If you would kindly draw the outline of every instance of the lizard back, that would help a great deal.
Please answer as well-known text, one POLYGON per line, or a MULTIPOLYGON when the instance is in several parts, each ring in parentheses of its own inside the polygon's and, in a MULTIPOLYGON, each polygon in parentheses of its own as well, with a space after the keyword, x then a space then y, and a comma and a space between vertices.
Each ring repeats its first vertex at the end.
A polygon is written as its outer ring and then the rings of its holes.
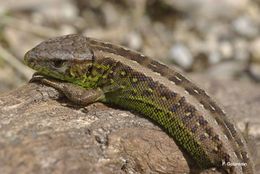
POLYGON ((73 83, 87 89, 92 88, 101 88, 105 95, 104 102, 116 105, 126 109, 134 110, 145 116, 150 118, 166 129, 174 139, 197 163, 201 168, 218 167, 229 173, 254 173, 254 168, 253 163, 249 155, 247 146, 245 141, 241 134, 219 106, 209 97, 207 93, 174 69, 139 53, 126 48, 79 35, 74 34, 55 38, 45 41, 34 48, 25 55, 25 63, 29 66, 46 75, 73 83))
POLYGON ((101 80, 99 85, 102 86, 107 93, 108 102, 115 104, 127 109, 135 110, 149 117, 157 122, 164 127, 193 158, 197 161, 200 166, 206 167, 217 166, 223 168, 230 172, 241 173, 253 173, 252 164, 249 157, 247 145, 241 134, 219 106, 210 98, 206 92, 197 86, 175 70, 144 55, 113 44, 101 42, 87 37, 94 54, 97 64, 103 64, 105 59, 109 60, 111 66, 107 72, 103 73, 106 77, 101 80), (227 167, 227 163, 243 163, 246 165, 227 167))

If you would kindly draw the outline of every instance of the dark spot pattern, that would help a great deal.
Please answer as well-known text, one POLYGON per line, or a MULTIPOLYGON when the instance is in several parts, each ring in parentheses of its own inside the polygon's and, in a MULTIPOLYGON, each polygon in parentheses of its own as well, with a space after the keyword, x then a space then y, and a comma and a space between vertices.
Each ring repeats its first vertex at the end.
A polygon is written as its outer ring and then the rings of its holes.
POLYGON ((177 111, 179 107, 179 105, 174 104, 173 106, 172 104, 171 111, 171 112, 175 112, 173 113, 177 112, 177 111))
MULTIPOLYGON (((197 87, 192 83, 180 74, 173 70, 169 70, 169 68, 155 61, 150 61, 149 63, 148 57, 142 56, 135 52, 130 51, 120 47, 109 44, 96 41, 92 41, 95 47, 99 47, 103 50, 111 53, 118 54, 129 59, 133 60, 162 75, 166 77, 171 81, 172 81, 177 85, 182 87, 192 95, 203 105, 206 110, 210 111, 224 133, 229 139, 233 148, 235 142, 241 146, 237 151, 241 153, 245 151, 244 144, 241 140, 241 136, 237 132, 233 125, 229 120, 225 118, 225 114, 216 104, 205 92, 205 91, 197 87), (165 74, 166 71, 169 74, 165 74)), ((176 96, 174 102, 169 110, 173 112, 180 112, 179 105, 176 101, 176 96)), ((209 132, 209 135, 213 141, 220 141, 218 135, 211 135, 209 132)), ((168 101, 171 98, 166 95, 160 94, 162 98, 167 98, 168 101)), ((138 78, 137 87, 140 82, 138 81, 145 81, 145 77, 143 78, 138 78)), ((244 155, 242 160, 240 161, 249 162, 247 158, 244 155)), ((199 122, 206 127, 207 123, 202 120, 199 122)), ((226 149, 220 148, 224 151, 226 149)), ((243 172, 245 169, 243 166, 243 172)))
POLYGON ((151 96, 152 95, 153 95, 152 91, 148 89, 143 90, 143 93, 142 94, 147 97, 151 96))
POLYGON ((99 74, 102 75, 105 71, 106 70, 100 67, 94 67, 96 68, 92 68, 99 74))
POLYGON ((155 89, 158 85, 159 84, 153 81, 149 81, 148 83, 148 87, 152 88, 150 89, 155 89))
POLYGON ((239 146, 242 146, 243 144, 242 140, 240 138, 237 142, 239 146))
POLYGON ((194 133, 197 131, 198 127, 197 125, 194 125, 191 127, 191 131, 194 133))
POLYGON ((155 72, 160 73, 163 77, 165 75, 162 70, 163 70, 168 67, 166 67, 166 66, 154 60, 151 60, 149 64, 148 63, 147 67, 155 72))
POLYGON ((121 47, 117 47, 111 44, 104 43, 102 42, 98 42, 94 40, 90 40, 90 41, 93 45, 94 48, 95 46, 95 48, 103 50, 107 52, 116 54, 120 55, 124 57, 129 57, 130 54, 131 56, 131 58, 130 59, 135 61, 141 64, 143 64, 141 63, 147 60, 149 60, 148 57, 144 56, 145 57, 140 56, 140 54, 123 48, 121 47))
POLYGON ((218 144, 217 147, 218 149, 222 149, 223 145, 222 144, 218 144))
POLYGON ((184 123, 190 121, 194 116, 192 113, 188 115, 184 114, 181 118, 184 123))
MULTIPOLYGON (((224 154, 224 159, 226 162, 230 162, 230 155, 226 154, 224 154)), ((220 149, 220 148, 219 147, 219 149, 220 149)))
POLYGON ((193 106, 191 106, 185 109, 186 114, 187 113, 195 113, 196 112, 196 108, 193 106))
POLYGON ((173 75, 168 78, 169 80, 174 82, 176 85, 180 85, 182 82, 182 81, 178 79, 176 75, 173 75))
POLYGON ((170 92, 165 90, 161 90, 160 94, 162 96, 160 97, 165 97, 167 100, 176 98, 177 94, 174 92, 170 92))
POLYGON ((207 137, 203 134, 202 133, 199 137, 200 141, 203 141, 207 139, 207 137))
POLYGON ((218 135, 214 135, 213 137, 212 135, 212 140, 217 142, 221 141, 220 140, 218 135))
MULTIPOLYGON (((211 138, 212 140, 214 136, 215 136, 212 128, 211 127, 207 127, 206 126, 205 131, 211 138)), ((218 136, 217 134, 216 136, 218 136)), ((200 124, 201 124, 201 123, 200 122, 200 124)))
POLYGON ((181 109, 181 108, 183 105, 185 101, 185 97, 181 97, 181 98, 177 103, 173 104, 172 105, 170 110, 175 113, 176 112, 180 109, 181 109))
POLYGON ((131 90, 131 95, 134 97, 138 95, 137 91, 135 90, 131 90))
POLYGON ((133 71, 131 74, 132 78, 137 78, 139 82, 141 81, 145 82, 149 82, 153 80, 143 74, 142 73, 133 71))
POLYGON ((199 124, 202 126, 205 126, 209 123, 202 117, 204 116, 199 116, 198 119, 199 124))
MULTIPOLYGON (((211 114, 217 121, 220 131, 228 137, 231 147, 233 147, 236 154, 242 153, 243 159, 240 161, 248 162, 248 158, 246 156, 246 149, 244 144, 241 140, 242 138, 230 121, 225 116, 223 112, 207 94, 184 77, 182 75, 155 61, 150 60, 148 57, 142 56, 139 53, 128 50, 121 47, 106 43, 101 42, 78 35, 68 35, 49 40, 41 44, 27 55, 36 58, 44 58, 53 59, 57 58, 67 60, 88 61, 89 65, 91 62, 98 61, 95 56, 95 50, 99 49, 105 52, 113 53, 135 61, 152 70, 159 73, 175 83, 177 85, 185 89, 204 106, 205 109, 211 112, 211 114), (235 149, 236 143, 242 146, 235 149), (194 91, 195 88, 198 92, 194 91)), ((124 106, 131 107, 143 113, 148 116, 152 115, 158 119, 164 125, 171 127, 175 124, 174 126, 178 131, 182 128, 180 123, 176 124, 176 120, 180 118, 184 113, 185 109, 190 108, 189 104, 185 101, 184 102, 178 101, 181 97, 179 93, 174 98, 168 97, 167 101, 163 101, 159 98, 163 95, 157 90, 159 86, 155 85, 153 94, 148 97, 151 103, 147 102, 149 100, 141 100, 137 97, 131 98, 133 100, 124 106), (159 111, 157 115, 153 115, 154 107, 162 107, 165 115, 161 116, 159 111), (170 114, 172 120, 169 121, 165 111, 170 111, 171 109, 176 112, 170 114), (175 109, 172 108, 174 105, 175 109)), ((107 78, 113 78, 115 83, 111 83, 111 89, 117 89, 117 87, 125 83, 133 86, 133 84, 129 84, 130 79, 135 77, 130 77, 128 72, 125 76, 120 76, 120 72, 117 65, 113 65, 111 69, 113 73, 108 73, 102 69, 96 69, 97 73, 101 73, 107 75, 107 78)), ((142 90, 148 86, 146 82, 153 81, 140 73, 137 78, 138 79, 135 86, 138 90, 139 94, 141 94, 142 90)), ((130 98, 128 94, 132 91, 128 89, 120 90, 120 96, 125 97, 126 101, 130 98)), ((70 73, 74 76, 80 76, 85 75, 82 69, 77 68, 70 73)), ((205 147, 206 142, 200 146, 195 146, 196 142, 195 142, 189 146, 182 142, 184 147, 189 150, 190 146, 200 148, 201 146, 205 147)), ((198 119, 199 114, 193 111, 190 115, 194 114, 192 121, 185 125, 189 126, 193 123, 194 119, 198 119)), ((200 124, 205 126, 197 128, 205 131, 205 129, 208 125, 202 120, 200 124)), ((113 102, 123 101, 118 98, 113 98, 113 102)), ((175 135, 174 131, 169 131, 171 135, 175 135)), ((225 148, 224 147, 220 149, 225 152, 225 148)), ((194 155, 192 150, 188 151, 193 155, 194 155)), ((177 140, 182 138, 177 136, 177 140)), ((104 79, 100 78, 104 83, 104 79)), ((189 134, 185 134, 185 136, 189 136, 189 134)), ((215 144, 219 142, 211 142, 215 144)), ((243 171, 245 171, 245 167, 243 167, 243 171)), ((197 156, 197 160, 200 161, 200 160, 197 156)), ((223 154, 219 156, 222 158, 223 154)), ((185 132, 185 128, 182 132, 185 132)), ((194 137, 190 137, 192 140, 194 137)), ((186 141, 183 138, 182 141, 186 141)))
POLYGON ((190 95, 196 95, 198 94, 194 91, 197 90, 199 94, 199 91, 198 90, 191 87, 186 87, 185 90, 189 92, 190 95))
MULTIPOLYGON (((229 122, 226 124, 229 129, 231 132, 231 133, 233 136, 237 134, 237 132, 234 126, 234 125, 229 122)), ((237 142, 239 142, 238 140, 237 142)), ((241 141, 241 140, 240 139, 240 141, 241 141)))

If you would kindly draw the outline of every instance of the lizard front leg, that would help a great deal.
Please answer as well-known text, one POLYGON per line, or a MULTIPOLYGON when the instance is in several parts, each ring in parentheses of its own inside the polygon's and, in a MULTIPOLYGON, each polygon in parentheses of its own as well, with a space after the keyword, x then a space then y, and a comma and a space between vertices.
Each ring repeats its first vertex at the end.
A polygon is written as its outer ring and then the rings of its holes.
POLYGON ((55 80, 56 79, 49 79, 43 76, 38 76, 36 73, 31 80, 32 81, 39 81, 44 84, 52 87, 60 91, 71 101, 76 104, 85 106, 95 102, 104 100, 105 98, 105 96, 103 92, 100 88, 94 89, 86 89, 79 86, 75 85, 71 83, 64 82, 55 80))

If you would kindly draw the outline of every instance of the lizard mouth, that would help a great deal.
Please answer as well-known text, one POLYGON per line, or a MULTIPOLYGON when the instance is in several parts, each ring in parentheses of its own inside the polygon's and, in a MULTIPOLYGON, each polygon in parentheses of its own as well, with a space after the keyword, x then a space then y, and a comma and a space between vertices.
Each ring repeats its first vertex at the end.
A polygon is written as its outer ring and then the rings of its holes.
MULTIPOLYGON (((65 71, 63 67, 63 70, 62 67, 59 68, 60 70, 54 69, 50 61, 49 61, 45 59, 41 59, 37 57, 34 57, 30 50, 25 54, 24 59, 24 64, 28 66, 36 71, 37 71, 37 75, 41 75, 54 78, 57 79, 63 80, 65 81, 69 81, 73 79, 68 79, 68 77, 65 77, 64 73, 61 73, 64 72, 65 71), (61 72, 59 71, 63 71, 61 72)), ((57 63, 56 64, 57 66, 57 63)))
POLYGON ((47 76, 44 74, 40 72, 35 72, 32 76, 31 80, 30 81, 30 82, 34 82, 41 81, 43 79, 54 80, 58 82, 65 82, 63 80, 55 78, 48 76, 47 76))

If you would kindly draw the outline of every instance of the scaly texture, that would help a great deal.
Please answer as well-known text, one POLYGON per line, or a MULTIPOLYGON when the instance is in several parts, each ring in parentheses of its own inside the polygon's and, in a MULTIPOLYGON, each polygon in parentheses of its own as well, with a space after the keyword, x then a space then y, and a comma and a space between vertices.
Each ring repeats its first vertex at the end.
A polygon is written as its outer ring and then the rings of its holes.
POLYGON ((143 55, 119 46, 78 35, 68 35, 48 40, 40 44, 30 51, 25 56, 25 63, 42 74, 66 81, 88 89, 95 89, 102 90, 105 96, 101 101, 127 109, 134 110, 150 118, 162 126, 174 139, 197 163, 202 168, 217 167, 229 173, 254 173, 253 164, 249 156, 247 146, 243 138, 237 129, 230 121, 225 114, 205 92, 175 70, 164 65, 143 55))

